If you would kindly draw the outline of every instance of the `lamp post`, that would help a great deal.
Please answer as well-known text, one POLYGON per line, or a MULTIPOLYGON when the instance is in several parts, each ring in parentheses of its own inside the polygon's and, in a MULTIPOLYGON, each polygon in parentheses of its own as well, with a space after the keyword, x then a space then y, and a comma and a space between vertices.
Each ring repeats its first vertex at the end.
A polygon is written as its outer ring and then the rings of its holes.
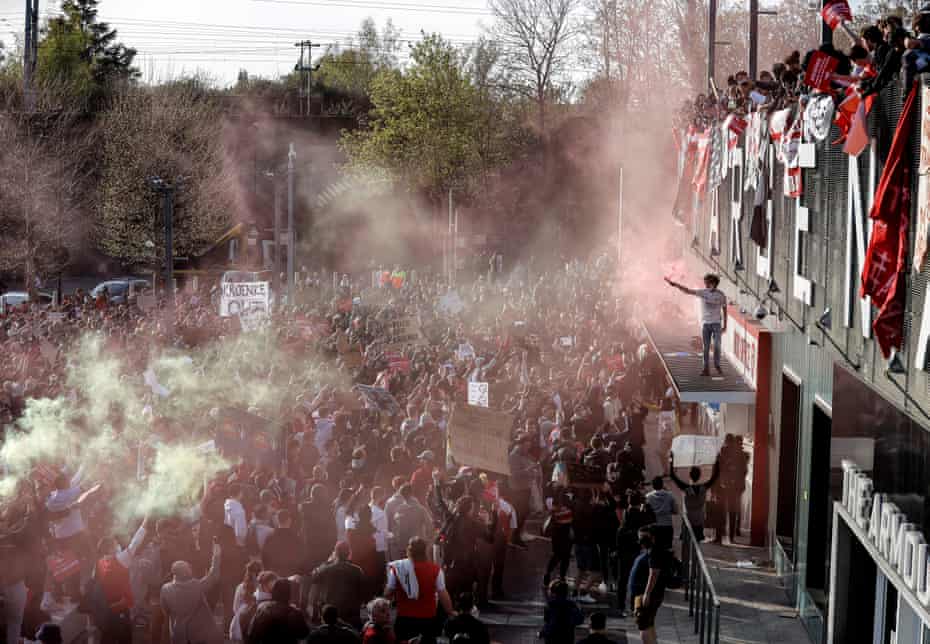
POLYGON ((175 300, 173 269, 174 256, 173 251, 173 220, 174 198, 174 185, 164 180, 160 177, 154 176, 147 180, 150 186, 161 196, 165 246, 165 256, 164 275, 167 305, 170 310, 174 310, 175 300))

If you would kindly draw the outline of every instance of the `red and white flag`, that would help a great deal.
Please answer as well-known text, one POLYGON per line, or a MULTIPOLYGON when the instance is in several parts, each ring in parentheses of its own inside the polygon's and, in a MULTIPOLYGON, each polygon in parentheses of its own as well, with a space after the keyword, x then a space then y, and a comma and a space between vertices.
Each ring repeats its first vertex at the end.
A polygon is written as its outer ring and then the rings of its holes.
POLYGON ((850 7, 846 0, 835 0, 834 2, 830 2, 822 8, 821 13, 824 22, 829 26, 831 30, 834 30, 844 22, 848 22, 852 20, 852 15, 850 7))
POLYGON ((862 271, 860 297, 871 297, 879 313, 873 324, 873 330, 884 357, 889 358, 892 349, 900 349, 903 344, 904 313, 906 293, 904 287, 908 246, 909 213, 911 204, 909 143, 916 111, 916 83, 911 89, 898 122, 894 137, 882 174, 870 215, 874 224, 862 271))

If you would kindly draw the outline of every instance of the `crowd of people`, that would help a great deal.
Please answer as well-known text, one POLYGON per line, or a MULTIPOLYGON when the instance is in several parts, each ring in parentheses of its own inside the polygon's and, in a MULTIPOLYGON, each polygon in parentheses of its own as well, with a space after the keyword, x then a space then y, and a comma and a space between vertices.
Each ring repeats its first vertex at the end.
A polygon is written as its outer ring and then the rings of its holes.
MULTIPOLYGON (((822 44, 818 49, 805 52, 793 51, 769 70, 760 71, 757 78, 751 78, 748 72, 740 71, 727 77, 726 87, 716 88, 712 94, 701 94, 693 101, 686 102, 679 114, 679 128, 683 131, 691 127, 702 130, 709 125, 722 122, 728 115, 744 117, 754 112, 771 114, 784 109, 804 107, 812 96, 825 94, 831 96, 836 108, 853 103, 850 98, 860 99, 875 95, 895 80, 900 79, 905 89, 911 88, 917 75, 928 69, 930 57, 930 5, 923 5, 907 26, 900 15, 890 14, 854 33, 848 27, 844 27, 853 42, 845 51, 830 43, 822 44), (805 84, 805 74, 816 51, 822 52, 835 61, 829 87, 815 88, 805 84)), ((848 112, 839 118, 849 119, 848 112)))
MULTIPOLYGON (((661 476, 644 486, 650 457, 665 474, 668 452, 647 456, 646 424, 649 412, 675 406, 662 366, 633 320, 643 314, 618 295, 615 263, 605 254, 589 262, 572 261, 552 270, 518 266, 507 277, 494 269, 454 291, 428 275, 372 284, 372 278, 305 281, 300 305, 271 313, 261 328, 245 330, 236 318, 221 318, 209 294, 184 294, 173 308, 147 310, 75 293, 54 311, 25 306, 0 320, 0 348, 8 358, 0 366, 0 419, 7 443, 26 430, 36 401, 59 399, 80 410, 92 396, 75 377, 80 342, 92 335, 121 363, 120 387, 145 401, 184 396, 182 387, 159 393, 151 365, 162 352, 181 350, 202 374, 224 354, 216 346, 251 334, 284 349, 292 363, 255 355, 229 382, 259 378, 281 393, 258 406, 230 411, 228 391, 220 402, 197 398, 199 408, 174 416, 152 403, 147 421, 152 434, 169 443, 195 431, 226 459, 188 506, 146 516, 130 527, 107 505, 120 481, 59 459, 36 459, 28 475, 16 478, 0 509, 0 569, 7 643, 57 630, 48 617, 69 607, 90 615, 104 642, 131 642, 134 630, 147 629, 152 642, 395 642, 449 640, 489 641, 488 630, 475 615, 495 600, 505 599, 514 557, 521 557, 538 522, 552 546, 543 583, 549 596, 541 638, 550 643, 571 641, 583 617, 577 605, 613 597, 621 611, 631 610, 646 642, 653 641, 655 612, 674 577, 672 518, 679 506, 661 476), (467 404, 469 382, 488 383, 490 407, 512 419, 506 471, 483 470, 458 461, 447 440, 454 407, 467 404), (272 417, 272 430, 251 423, 261 417, 272 417)), ((710 482, 700 471, 676 482, 685 492, 685 509, 695 529, 714 528, 724 535, 723 520, 703 517, 708 491, 729 521, 731 539, 739 533, 739 499, 745 486, 746 456, 736 438, 729 440, 710 482)), ((603 613, 592 614, 590 642, 606 642, 603 613)), ((114 403, 110 412, 116 436, 125 420, 114 403)), ((140 458, 138 476, 145 480, 147 463, 140 458)))

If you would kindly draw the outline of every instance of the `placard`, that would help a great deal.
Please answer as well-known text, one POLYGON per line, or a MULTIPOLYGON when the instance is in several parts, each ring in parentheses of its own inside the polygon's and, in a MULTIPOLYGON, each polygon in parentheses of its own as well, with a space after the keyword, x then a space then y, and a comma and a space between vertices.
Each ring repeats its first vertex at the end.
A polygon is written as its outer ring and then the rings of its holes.
POLYGON ((468 382, 468 404, 470 405, 484 407, 489 407, 489 384, 486 382, 468 382))
POLYGON ((222 284, 222 292, 220 304, 220 315, 223 317, 236 316, 255 312, 268 313, 270 308, 270 290, 268 282, 231 282, 222 284))
POLYGON ((709 465, 715 464, 722 444, 722 438, 714 436, 692 435, 679 435, 672 440, 671 451, 674 455, 674 463, 676 468, 709 465))
POLYGON ((579 488, 601 488, 606 481, 606 472, 603 468, 595 466, 589 466, 579 463, 566 463, 567 479, 568 486, 579 488))
POLYGON ((455 464, 470 466, 480 470, 501 474, 510 475, 509 463, 510 435, 514 420, 509 414, 471 405, 455 405, 449 424, 449 453, 455 464))
POLYGON ((833 30, 844 23, 852 21, 852 16, 850 7, 846 0, 835 0, 824 5, 821 11, 821 15, 824 22, 833 30))
POLYGON ((832 75, 836 69, 838 64, 838 60, 827 54, 817 50, 810 58, 804 78, 804 83, 809 87, 823 91, 830 91, 830 84, 832 75))

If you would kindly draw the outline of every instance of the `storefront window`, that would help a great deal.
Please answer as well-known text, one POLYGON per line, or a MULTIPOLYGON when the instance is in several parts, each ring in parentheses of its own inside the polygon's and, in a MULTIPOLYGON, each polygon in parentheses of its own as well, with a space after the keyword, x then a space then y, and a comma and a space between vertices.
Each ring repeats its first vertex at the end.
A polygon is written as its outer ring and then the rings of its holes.
POLYGON ((909 520, 921 527, 926 538, 930 539, 930 432, 844 368, 837 365, 834 372, 834 416, 832 428, 831 463, 831 497, 837 501, 842 495, 841 459, 850 459, 870 474, 876 492, 888 495, 909 520))

